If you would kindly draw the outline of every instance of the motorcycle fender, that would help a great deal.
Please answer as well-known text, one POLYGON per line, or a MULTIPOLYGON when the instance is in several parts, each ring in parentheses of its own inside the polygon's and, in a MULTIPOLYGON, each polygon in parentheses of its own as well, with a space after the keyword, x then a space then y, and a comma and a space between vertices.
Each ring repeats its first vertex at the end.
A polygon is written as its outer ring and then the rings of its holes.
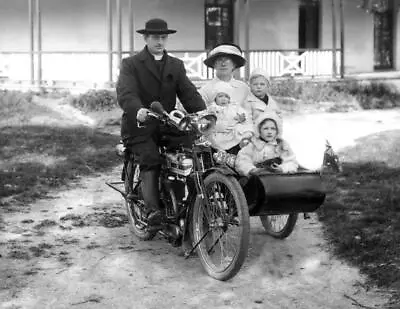
POLYGON ((213 172, 221 173, 222 174, 226 176, 238 176, 237 172, 232 169, 228 167, 213 167, 209 169, 203 174, 204 179, 206 177, 213 172))

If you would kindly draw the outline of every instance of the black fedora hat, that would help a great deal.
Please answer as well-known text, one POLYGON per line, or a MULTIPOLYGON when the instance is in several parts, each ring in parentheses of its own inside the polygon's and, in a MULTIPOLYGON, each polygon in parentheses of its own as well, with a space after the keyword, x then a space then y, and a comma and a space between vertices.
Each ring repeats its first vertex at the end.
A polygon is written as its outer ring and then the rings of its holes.
POLYGON ((145 29, 142 29, 135 31, 141 34, 171 34, 176 32, 176 30, 170 29, 168 29, 168 27, 167 22, 163 20, 158 18, 148 20, 145 24, 145 29))

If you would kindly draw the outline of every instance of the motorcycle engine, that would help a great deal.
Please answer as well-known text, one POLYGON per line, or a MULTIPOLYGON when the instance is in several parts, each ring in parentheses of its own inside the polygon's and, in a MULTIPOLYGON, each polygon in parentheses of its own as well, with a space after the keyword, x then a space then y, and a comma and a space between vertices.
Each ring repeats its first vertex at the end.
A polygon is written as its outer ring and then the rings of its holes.
POLYGON ((193 159, 189 157, 182 153, 167 152, 166 154, 165 152, 166 160, 166 166, 170 174, 175 175, 179 177, 180 176, 186 177, 191 173, 193 166, 193 159))

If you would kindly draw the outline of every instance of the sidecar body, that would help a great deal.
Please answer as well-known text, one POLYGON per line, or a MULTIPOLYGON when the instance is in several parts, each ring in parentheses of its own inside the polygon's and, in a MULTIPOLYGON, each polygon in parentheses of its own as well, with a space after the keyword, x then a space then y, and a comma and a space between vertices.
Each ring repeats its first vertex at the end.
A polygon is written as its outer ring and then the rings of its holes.
POLYGON ((305 169, 300 169, 298 172, 289 174, 262 172, 245 179, 240 179, 241 184, 249 206, 249 212, 251 216, 280 215, 298 213, 307 213, 316 211, 323 203, 326 195, 324 186, 319 172, 312 171, 305 169))

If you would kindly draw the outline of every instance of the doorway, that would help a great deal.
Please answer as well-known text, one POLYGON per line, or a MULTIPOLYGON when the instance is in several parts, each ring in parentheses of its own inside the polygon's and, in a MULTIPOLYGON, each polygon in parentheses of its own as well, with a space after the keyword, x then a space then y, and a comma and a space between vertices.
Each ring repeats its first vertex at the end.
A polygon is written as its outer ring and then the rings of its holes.
POLYGON ((394 19, 393 0, 388 0, 386 10, 382 12, 376 11, 373 13, 374 27, 374 70, 388 70, 393 69, 393 59, 394 37, 393 33, 394 23, 394 19))
POLYGON ((320 48, 320 0, 301 0, 299 6, 299 18, 298 35, 299 45, 298 43, 300 49, 305 49, 320 48))
POLYGON ((216 45, 223 43, 233 43, 233 32, 234 24, 233 11, 234 13, 233 4, 233 0, 205 0, 205 49, 209 50, 213 49, 216 45))

